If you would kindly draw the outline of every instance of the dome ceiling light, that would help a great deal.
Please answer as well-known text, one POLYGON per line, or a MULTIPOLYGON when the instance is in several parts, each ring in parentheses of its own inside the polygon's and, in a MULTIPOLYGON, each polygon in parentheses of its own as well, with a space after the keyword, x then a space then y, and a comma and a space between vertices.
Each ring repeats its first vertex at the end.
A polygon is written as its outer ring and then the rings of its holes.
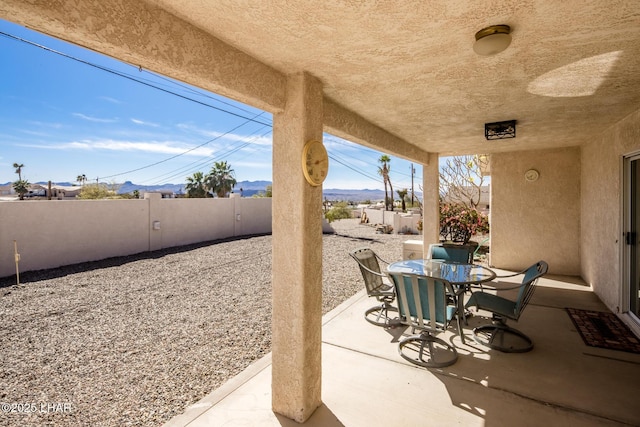
POLYGON ((484 28, 475 34, 476 41, 474 44, 473 49, 477 54, 485 56, 493 55, 503 51, 511 44, 510 26, 506 25, 495 25, 484 28))

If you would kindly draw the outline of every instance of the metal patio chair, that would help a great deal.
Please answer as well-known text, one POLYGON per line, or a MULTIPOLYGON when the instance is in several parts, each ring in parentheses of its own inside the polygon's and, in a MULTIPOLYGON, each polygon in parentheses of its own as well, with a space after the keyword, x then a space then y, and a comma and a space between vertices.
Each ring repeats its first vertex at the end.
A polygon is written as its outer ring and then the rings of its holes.
POLYGON ((538 279, 548 272, 548 264, 544 261, 539 261, 523 271, 509 275, 498 277, 511 277, 519 275, 523 275, 521 284, 516 286, 492 288, 499 291, 518 289, 517 298, 513 301, 488 292, 481 286, 479 291, 474 291, 464 307, 474 306, 479 309, 488 311, 492 313, 492 323, 478 327, 473 330, 474 338, 477 342, 503 352, 527 352, 533 348, 533 342, 529 337, 520 331, 511 327, 506 324, 507 319, 517 321, 532 297, 538 279))
POLYGON ((462 337, 462 331, 459 318, 457 314, 457 304, 450 297, 455 294, 451 284, 443 279, 436 279, 432 277, 400 272, 389 272, 388 274, 394 284, 397 298, 400 320, 402 324, 412 327, 413 331, 421 331, 417 334, 411 335, 400 340, 399 345, 399 354, 406 360, 417 365, 432 368, 449 366, 457 361, 457 351, 453 345, 433 335, 433 333, 445 331, 455 317, 457 321, 458 332, 462 337))
POLYGON ((357 262, 363 278, 368 296, 376 299, 382 304, 369 308, 365 313, 365 319, 372 324, 385 327, 390 326, 390 321, 389 312, 397 312, 397 309, 391 305, 395 299, 395 293, 393 287, 387 280, 387 275, 381 272, 380 263, 387 265, 389 264, 381 258, 371 248, 361 248, 350 252, 350 256, 357 262))
POLYGON ((427 256, 428 259, 456 262, 465 263, 473 263, 473 256, 476 246, 468 245, 454 245, 430 244, 427 256))

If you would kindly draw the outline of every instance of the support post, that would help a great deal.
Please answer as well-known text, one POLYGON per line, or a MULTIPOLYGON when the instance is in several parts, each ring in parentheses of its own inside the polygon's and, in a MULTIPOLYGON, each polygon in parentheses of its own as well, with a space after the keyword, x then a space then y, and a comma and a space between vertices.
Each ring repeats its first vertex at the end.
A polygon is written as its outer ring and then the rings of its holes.
POLYGON ((432 154, 429 163, 423 165, 423 245, 425 253, 428 249, 430 244, 439 242, 439 163, 438 155, 432 154))
POLYGON ((283 112, 274 115, 273 160, 273 209, 272 336, 272 409, 276 412, 301 423, 307 420, 321 404, 321 329, 322 307, 322 187, 312 187, 304 178, 302 167, 302 155, 304 144, 311 139, 322 141, 323 125, 323 98, 321 82, 307 73, 298 73, 288 77, 286 106, 283 112))

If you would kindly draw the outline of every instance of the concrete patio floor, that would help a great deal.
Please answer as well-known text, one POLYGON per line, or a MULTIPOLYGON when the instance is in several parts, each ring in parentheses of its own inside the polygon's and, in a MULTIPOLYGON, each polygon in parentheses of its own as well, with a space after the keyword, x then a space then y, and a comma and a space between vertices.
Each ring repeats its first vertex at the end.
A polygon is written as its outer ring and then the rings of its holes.
MULTIPOLYGON (((585 346, 564 307, 606 311, 605 307, 581 280, 571 277, 547 276, 540 280, 532 301, 517 323, 509 323, 530 336, 536 345, 530 353, 506 354, 491 350, 473 342, 471 328, 489 320, 483 312, 475 314, 464 329, 466 344, 462 343, 454 328, 438 336, 454 343, 460 355, 455 365, 441 369, 428 369, 415 366, 399 357, 397 340, 407 329, 385 329, 368 324, 363 317, 364 310, 376 303, 362 291, 339 306, 324 317, 322 353, 323 367, 323 404, 304 425, 313 426, 402 426, 406 425, 523 426, 605 426, 640 425, 640 412, 637 405, 640 388, 640 355, 585 346)), ((294 422, 271 411, 271 356, 267 355, 164 426, 296 426, 294 422)))

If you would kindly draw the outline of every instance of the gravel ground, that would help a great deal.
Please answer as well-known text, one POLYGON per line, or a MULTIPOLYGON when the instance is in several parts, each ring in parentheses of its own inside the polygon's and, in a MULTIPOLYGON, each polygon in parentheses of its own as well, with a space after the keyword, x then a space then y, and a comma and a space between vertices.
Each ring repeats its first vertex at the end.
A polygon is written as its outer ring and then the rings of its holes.
MULTIPOLYGON (((270 351, 271 339, 271 235, 176 248, 22 274, 20 286, 12 285, 16 277, 0 279, 0 323, 3 329, 0 363, 0 426, 158 426, 184 410, 270 351)), ((342 220, 333 223, 336 235, 324 235, 323 312, 327 312, 363 288, 363 283, 355 262, 348 256, 348 252, 362 246, 372 247, 382 258, 391 261, 401 259, 402 242, 412 236, 375 234, 372 227, 359 224, 358 220, 342 220)))

